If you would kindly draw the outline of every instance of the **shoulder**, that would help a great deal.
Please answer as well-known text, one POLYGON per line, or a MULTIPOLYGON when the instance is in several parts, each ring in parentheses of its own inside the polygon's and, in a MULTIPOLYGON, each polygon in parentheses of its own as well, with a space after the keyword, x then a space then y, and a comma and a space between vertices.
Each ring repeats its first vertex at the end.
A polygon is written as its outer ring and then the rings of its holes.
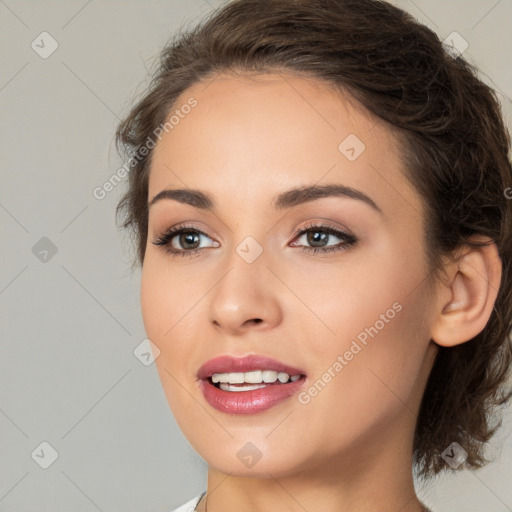
POLYGON ((177 508, 173 510, 169 512, 194 512, 195 508, 199 502, 203 494, 200 495, 192 499, 186 503, 177 508))

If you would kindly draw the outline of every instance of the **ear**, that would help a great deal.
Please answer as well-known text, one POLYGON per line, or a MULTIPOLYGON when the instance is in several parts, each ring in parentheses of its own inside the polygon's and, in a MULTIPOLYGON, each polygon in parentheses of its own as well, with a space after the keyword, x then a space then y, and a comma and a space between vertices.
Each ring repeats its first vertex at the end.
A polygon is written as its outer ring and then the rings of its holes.
POLYGON ((501 282, 502 265, 496 244, 488 238, 480 237, 471 237, 474 241, 486 243, 488 245, 476 247, 466 245, 456 260, 448 263, 445 268, 447 279, 438 285, 437 293, 438 301, 436 309, 436 317, 432 328, 431 337, 434 342, 441 346, 450 347, 466 342, 473 338, 483 330, 491 315, 501 282))

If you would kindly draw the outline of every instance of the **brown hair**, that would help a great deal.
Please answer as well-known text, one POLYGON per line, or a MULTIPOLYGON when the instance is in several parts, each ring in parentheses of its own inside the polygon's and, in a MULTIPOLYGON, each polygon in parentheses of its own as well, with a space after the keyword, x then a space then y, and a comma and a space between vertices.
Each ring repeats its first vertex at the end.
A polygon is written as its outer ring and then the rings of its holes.
POLYGON ((119 151, 132 159, 128 191, 119 203, 117 213, 124 215, 122 227, 129 228, 136 241, 139 263, 143 264, 148 228, 148 181, 152 151, 142 158, 139 152, 159 127, 165 123, 178 97, 192 85, 219 72, 268 72, 284 70, 312 76, 351 94, 372 113, 390 124, 400 136, 408 177, 424 200, 426 210, 425 237, 428 260, 436 278, 442 270, 441 257, 471 242, 468 238, 474 234, 484 235, 496 243, 503 266, 502 282, 491 318, 482 332, 471 340, 451 348, 440 347, 421 403, 414 439, 414 461, 419 475, 426 477, 448 467, 439 454, 453 442, 458 443, 469 453, 465 465, 474 468, 485 465, 484 446, 501 422, 493 420, 493 413, 511 397, 505 386, 512 358, 510 335, 512 324, 512 201, 507 199, 506 189, 512 191, 512 170, 509 157, 510 137, 505 127, 496 93, 477 77, 477 70, 465 60, 446 51, 436 34, 403 11, 385 2, 376 0, 235 0, 214 13, 194 29, 177 35, 164 49, 148 91, 119 126, 116 135, 119 151))

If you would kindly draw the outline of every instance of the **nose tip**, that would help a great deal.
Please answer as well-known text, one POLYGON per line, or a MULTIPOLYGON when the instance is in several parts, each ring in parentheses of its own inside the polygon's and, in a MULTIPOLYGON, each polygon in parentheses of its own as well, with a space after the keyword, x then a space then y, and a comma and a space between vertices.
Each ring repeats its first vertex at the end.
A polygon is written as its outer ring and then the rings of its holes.
POLYGON ((271 328, 279 324, 282 314, 277 296, 272 287, 268 285, 268 280, 259 275, 261 268, 255 273, 256 267, 241 261, 236 271, 229 272, 217 285, 210 297, 210 316, 212 324, 218 329, 225 329, 231 334, 239 333, 255 327, 259 330, 271 328))

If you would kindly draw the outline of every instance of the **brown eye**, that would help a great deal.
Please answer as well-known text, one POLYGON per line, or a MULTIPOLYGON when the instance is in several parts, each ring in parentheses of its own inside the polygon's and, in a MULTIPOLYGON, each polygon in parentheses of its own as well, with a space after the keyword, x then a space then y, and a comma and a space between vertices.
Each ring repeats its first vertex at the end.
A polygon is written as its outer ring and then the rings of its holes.
POLYGON ((171 245, 175 248, 177 248, 174 243, 177 241, 181 248, 186 249, 195 249, 199 246, 200 242, 200 235, 195 232, 192 231, 188 232, 183 232, 177 236, 173 237, 171 245))
POLYGON ((316 231, 309 231, 306 235, 308 244, 309 244, 315 247, 322 247, 326 246, 329 239, 332 235, 318 230, 316 231))
POLYGON ((301 231, 296 238, 297 242, 294 242, 294 246, 298 245, 305 250, 310 250, 314 252, 325 252, 342 250, 356 243, 357 239, 352 235, 329 226, 318 225, 320 226, 313 225, 306 228, 301 231))
POLYGON ((170 254, 175 255, 187 256, 195 254, 205 248, 218 247, 219 243, 214 241, 203 232, 190 226, 173 226, 156 240, 152 242, 154 245, 161 246, 170 254), (211 242, 208 246, 207 240, 211 242), (206 242, 202 243, 204 239, 206 242))

